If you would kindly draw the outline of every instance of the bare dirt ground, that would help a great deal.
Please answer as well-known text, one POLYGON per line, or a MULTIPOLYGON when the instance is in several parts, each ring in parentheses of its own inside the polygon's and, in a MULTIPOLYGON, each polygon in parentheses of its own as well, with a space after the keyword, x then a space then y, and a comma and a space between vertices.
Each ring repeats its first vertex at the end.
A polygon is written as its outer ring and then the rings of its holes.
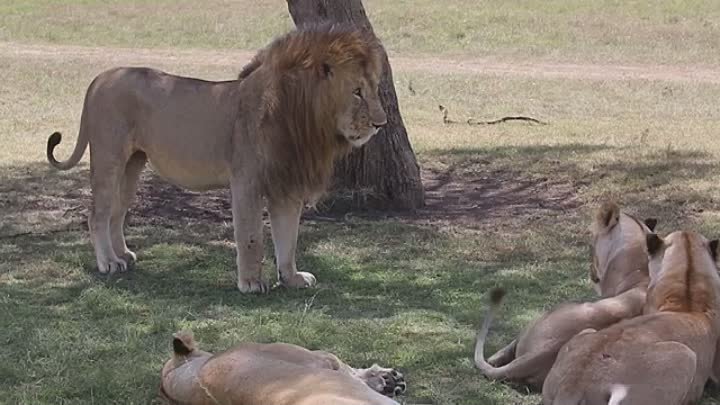
MULTIPOLYGON (((390 58, 393 69, 401 71, 419 71, 489 75, 503 75, 533 77, 608 80, 638 79, 672 81, 690 81, 710 83, 720 83, 720 70, 695 66, 577 64, 541 62, 513 62, 499 61, 489 58, 456 59, 452 58, 416 57, 395 56, 390 58)), ((55 45, 23 44, 11 42, 0 42, 0 54, 9 56, 67 60, 78 59, 101 60, 105 62, 142 64, 179 62, 190 65, 239 67, 250 60, 254 53, 247 51, 223 50, 186 50, 164 49, 110 48, 65 45, 55 45)))
MULTIPOLYGON (((442 172, 426 169, 423 173, 423 181, 426 188, 426 206, 413 213, 355 212, 351 214, 367 219, 384 219, 395 218, 407 223, 456 227, 470 229, 484 229, 512 226, 544 217, 557 215, 576 208, 581 204, 571 183, 543 178, 530 180, 524 173, 496 170, 480 176, 458 175, 451 170, 442 172)), ((0 239, 27 234, 85 229, 88 211, 91 201, 88 169, 80 169, 72 174, 73 187, 65 187, 66 183, 49 190, 43 175, 32 175, 0 186, 0 210, 7 213, 0 230, 0 239)), ((147 169, 141 180, 136 199, 131 208, 127 223, 131 226, 172 226, 177 223, 194 224, 232 224, 229 189, 200 192, 187 191, 166 182, 147 169)), ((304 215, 305 219, 313 221, 341 220, 347 213, 309 210, 304 215)))

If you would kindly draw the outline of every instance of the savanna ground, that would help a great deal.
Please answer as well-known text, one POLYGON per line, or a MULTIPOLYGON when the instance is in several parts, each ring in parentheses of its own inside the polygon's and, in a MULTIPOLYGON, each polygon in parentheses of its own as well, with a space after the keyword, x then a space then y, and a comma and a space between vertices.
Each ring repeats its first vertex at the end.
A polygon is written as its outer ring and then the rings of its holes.
MULTIPOLYGON (((587 278, 589 217, 602 198, 615 198, 634 214, 659 217, 661 233, 685 226, 716 237, 720 234, 720 194, 717 190, 720 119, 720 9, 714 0, 635 2, 577 0, 455 1, 365 0, 367 12, 391 54, 402 112, 425 177, 429 207, 413 215, 349 215, 339 219, 308 214, 301 229, 299 267, 317 273, 319 288, 303 291, 274 291, 266 296, 242 296, 234 289, 234 259, 228 192, 190 193, 171 187, 147 172, 126 233, 140 260, 134 272, 112 277, 97 276, 84 222, 89 199, 87 154, 79 168, 63 173, 49 169, 44 157, 46 137, 56 129, 67 134, 56 154, 67 157, 74 143, 84 92, 95 74, 115 65, 145 65, 213 80, 233 78, 255 49, 292 26, 283 1, 217 0, 191 1, 0 0, 0 304, 0 402, 11 404, 155 404, 160 368, 170 351, 169 335, 180 328, 192 329, 204 348, 217 351, 241 340, 284 341, 329 350, 358 366, 378 362, 400 368, 410 381, 406 404, 536 404, 540 397, 480 378, 471 361, 474 335, 485 307, 487 289, 501 284, 510 294, 494 329, 489 350, 509 341, 529 320, 558 302, 594 298, 587 278), (529 115, 549 124, 508 123, 489 126, 467 126, 465 119, 491 119, 509 115, 529 115), (456 124, 444 124, 438 105, 445 105, 456 124)), ((719 403, 718 389, 710 389, 703 405, 719 403)), ((272 260, 266 261, 266 272, 272 276, 272 260)))

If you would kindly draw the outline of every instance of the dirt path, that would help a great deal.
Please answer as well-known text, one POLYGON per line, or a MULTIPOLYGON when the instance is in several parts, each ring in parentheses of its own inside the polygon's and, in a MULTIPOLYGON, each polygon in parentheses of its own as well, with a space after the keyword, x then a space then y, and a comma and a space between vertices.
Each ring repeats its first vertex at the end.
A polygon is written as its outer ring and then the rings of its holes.
MULTIPOLYGON (((623 65, 577 64, 526 61, 513 62, 499 61, 489 58, 458 59, 429 57, 413 57, 397 56, 390 59, 395 71, 420 71, 440 73, 452 73, 549 78, 559 78, 601 80, 619 80, 638 79, 668 81, 690 81, 720 84, 720 69, 691 66, 653 65, 623 65)), ((247 62, 254 53, 250 51, 220 50, 111 48, 68 45, 53 45, 23 44, 11 42, 0 42, 0 57, 28 58, 62 60, 99 60, 113 64, 130 64, 134 65, 177 62, 184 65, 223 66, 238 67, 247 62)))

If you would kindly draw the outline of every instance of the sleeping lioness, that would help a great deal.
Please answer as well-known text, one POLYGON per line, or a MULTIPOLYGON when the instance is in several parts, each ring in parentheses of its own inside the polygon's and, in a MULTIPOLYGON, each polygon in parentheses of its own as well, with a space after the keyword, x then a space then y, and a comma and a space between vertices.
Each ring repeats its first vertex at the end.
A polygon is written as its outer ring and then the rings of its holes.
POLYGON ((654 234, 647 236, 647 247, 650 258, 650 284, 647 295, 647 314, 618 323, 600 331, 588 330, 572 338, 560 351, 556 361, 545 381, 542 392, 544 405, 603 405, 607 404, 638 405, 688 405, 700 399, 705 384, 712 373, 712 365, 720 330, 720 278, 716 264, 718 240, 709 241, 700 234, 692 232, 675 232, 663 239, 654 234))
POLYGON ((163 366, 160 390, 160 396, 170 405, 346 405, 400 405, 390 397, 404 392, 406 386, 402 375, 395 370, 374 365, 367 369, 356 369, 349 366, 330 353, 321 351, 311 351, 296 345, 280 343, 269 344, 243 343, 221 353, 213 354, 197 349, 191 333, 179 332, 173 338, 174 356, 163 366))
POLYGON ((500 379, 525 384, 535 389, 541 388, 547 374, 550 370, 561 347, 576 334, 587 328, 602 329, 623 319, 640 315, 643 309, 648 281, 648 259, 645 249, 645 236, 654 230, 657 220, 650 218, 642 222, 631 216, 621 212, 616 204, 607 202, 600 207, 591 226, 593 237, 590 277, 603 299, 589 303, 565 303, 546 313, 529 325, 517 338, 486 361, 484 357, 484 344, 493 315, 504 294, 500 289, 493 292, 491 309, 478 335, 475 350, 475 362, 482 374, 491 379, 500 379))

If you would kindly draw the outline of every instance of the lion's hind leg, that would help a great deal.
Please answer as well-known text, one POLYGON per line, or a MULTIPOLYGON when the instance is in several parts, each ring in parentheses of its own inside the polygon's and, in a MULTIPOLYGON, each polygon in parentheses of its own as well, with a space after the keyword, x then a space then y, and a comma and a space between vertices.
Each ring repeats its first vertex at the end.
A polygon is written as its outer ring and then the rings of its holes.
POLYGON ((135 196, 140 175, 147 161, 147 156, 142 152, 135 152, 126 163, 124 172, 121 179, 119 197, 113 205, 110 225, 111 239, 114 251, 116 255, 125 261, 128 266, 132 265, 136 259, 135 253, 128 249, 124 235, 124 225, 127 212, 135 196))
POLYGON ((114 250, 111 235, 111 218, 114 211, 115 205, 119 203, 120 198, 119 194, 121 178, 125 168, 124 159, 120 160, 118 156, 100 156, 102 152, 95 152, 91 142, 91 170, 92 206, 89 217, 89 228, 95 252, 98 269, 101 273, 113 273, 127 270, 127 262, 118 256, 114 250))

